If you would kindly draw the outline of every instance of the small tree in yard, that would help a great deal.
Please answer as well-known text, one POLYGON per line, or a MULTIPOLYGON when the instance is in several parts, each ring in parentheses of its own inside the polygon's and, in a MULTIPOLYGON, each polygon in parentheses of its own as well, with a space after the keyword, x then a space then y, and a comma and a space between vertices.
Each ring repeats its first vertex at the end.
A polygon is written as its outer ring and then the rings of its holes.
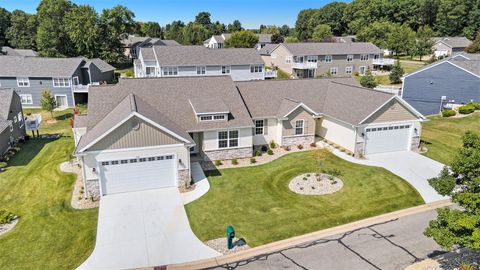
POLYGON ((377 85, 377 82, 371 71, 369 67, 368 67, 364 76, 360 78, 360 83, 363 87, 370 88, 374 89, 377 85))
POLYGON ((51 92, 48 90, 44 90, 41 94, 41 101, 40 101, 42 109, 47 111, 50 112, 52 119, 54 119, 53 112, 53 111, 56 107, 56 101, 54 96, 52 96, 51 92))
POLYGON ((251 31, 245 30, 244 30, 232 33, 230 37, 229 38, 225 40, 225 47, 230 48, 253 48, 258 42, 258 37, 251 31))
POLYGON ((404 75, 404 71, 403 68, 398 60, 397 60, 393 66, 391 71, 389 75, 389 79, 392 84, 399 84, 403 81, 401 81, 401 77, 404 75))
POLYGON ((431 237, 441 246, 446 249, 450 249, 454 246, 464 247, 472 249, 480 250, 480 136, 471 132, 467 132, 463 137, 463 146, 460 150, 452 163, 450 168, 444 168, 438 177, 434 178, 428 180, 430 184, 439 194, 451 196, 453 202, 461 206, 455 209, 445 208, 437 210, 439 216, 434 220, 430 221, 429 226, 424 233, 426 236, 431 237))

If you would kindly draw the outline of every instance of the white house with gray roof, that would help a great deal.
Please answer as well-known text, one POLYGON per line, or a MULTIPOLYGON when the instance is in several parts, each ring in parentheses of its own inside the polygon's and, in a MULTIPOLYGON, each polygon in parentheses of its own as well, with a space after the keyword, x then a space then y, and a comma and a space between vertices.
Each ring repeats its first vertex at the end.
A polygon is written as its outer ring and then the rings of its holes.
POLYGON ((437 38, 433 38, 434 42, 433 48, 433 52, 436 57, 446 56, 450 56, 456 53, 463 52, 467 46, 468 47, 471 43, 471 41, 465 37, 435 37, 437 38))
MULTIPOLYGON (((230 38, 231 34, 227 33, 223 33, 220 35, 213 35, 208 39, 204 41, 204 46, 211 49, 216 49, 225 48, 224 44, 226 39, 230 38)), ((257 37, 259 41, 255 44, 254 48, 258 50, 262 48, 266 45, 271 43, 272 34, 255 34, 257 37)))
POLYGON ((0 87, 12 88, 20 95, 23 107, 40 107, 41 92, 45 90, 50 90, 55 98, 59 107, 73 107, 77 104, 86 102, 88 97, 89 86, 102 83, 107 83, 114 80, 114 67, 99 59, 71 58, 55 58, 12 56, 0 56, 0 87))
POLYGON ((74 122, 75 154, 81 161, 87 195, 99 196, 117 193, 167 187, 187 187, 191 180, 190 165, 192 161, 209 162, 216 160, 252 157, 255 149, 273 141, 282 146, 293 146, 309 144, 321 139, 331 141, 358 157, 375 153, 414 150, 418 147, 423 117, 397 96, 359 87, 353 78, 236 82, 226 76, 208 77, 179 77, 167 78, 123 79, 115 86, 93 86, 90 93, 95 102, 88 103, 88 115, 76 116, 74 122))
POLYGON ((313 43, 284 43, 277 46, 269 46, 267 50, 261 50, 262 58, 266 66, 270 66, 281 69, 296 78, 313 78, 323 76, 351 76, 357 73, 361 75, 365 74, 367 68, 373 69, 373 65, 384 65, 383 51, 372 43, 366 42, 351 42, 337 43, 331 42, 313 43))
POLYGON ((155 46, 147 48, 141 48, 139 58, 134 61, 135 78, 152 77, 202 76, 229 76, 235 81, 264 80, 266 74, 263 61, 257 51, 253 49, 243 48, 233 48, 214 50, 209 49, 202 46, 155 46))

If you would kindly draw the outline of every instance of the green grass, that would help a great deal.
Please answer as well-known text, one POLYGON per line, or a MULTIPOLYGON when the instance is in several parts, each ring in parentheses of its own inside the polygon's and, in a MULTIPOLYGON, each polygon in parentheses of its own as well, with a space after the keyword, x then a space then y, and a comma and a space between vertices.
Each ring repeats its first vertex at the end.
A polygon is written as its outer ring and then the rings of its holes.
POLYGON ((414 72, 415 71, 425 66, 425 63, 423 62, 418 62, 420 61, 413 63, 415 62, 410 61, 406 62, 407 61, 400 61, 401 64, 404 70, 405 74, 414 72))
POLYGON ((226 225, 233 225, 239 237, 244 237, 250 246, 255 246, 366 218, 401 209, 423 204, 422 198, 408 183, 384 169, 375 167, 370 167, 349 163, 331 154, 326 155, 325 168, 336 168, 342 170, 345 187, 340 191, 331 195, 319 196, 304 196, 293 193, 288 188, 289 181, 294 177, 303 173, 314 172, 319 168, 314 158, 316 151, 309 151, 290 154, 264 165, 222 170, 209 176, 211 190, 203 197, 186 206, 187 211, 192 229, 201 240, 206 240, 224 237, 226 225))
POLYGON ((443 118, 439 116, 435 116, 429 117, 430 121, 423 124, 422 133, 422 139, 427 142, 426 146, 428 151, 425 155, 429 157, 445 164, 450 164, 456 154, 462 143, 461 137, 463 136, 465 132, 469 130, 478 132, 480 129, 480 113, 474 113, 474 114, 461 118, 443 118))
POLYGON ((131 68, 123 69, 115 70, 115 73, 123 74, 128 78, 133 78, 134 76, 134 69, 133 67, 129 67, 131 68))
POLYGON ((277 76, 278 77, 274 78, 278 80, 291 79, 291 76, 286 72, 280 69, 277 69, 277 76))
MULTIPOLYGON (((73 153, 73 140, 69 125, 70 109, 60 112, 55 112, 55 116, 58 120, 54 123, 48 123, 48 119, 44 119, 40 133, 61 133, 65 135, 58 140, 44 139, 32 139, 25 144, 21 145, 22 150, 10 161, 6 172, 0 173, 0 206, 20 216, 20 220, 14 230, 0 237, 0 269, 73 269, 80 265, 89 255, 93 249, 96 234, 97 210, 75 210, 70 207, 71 194, 75 178, 74 174, 67 174, 59 171, 59 164, 67 160, 67 153, 73 153)), ((25 112, 39 112, 39 110, 25 110, 25 112)), ((48 114, 42 113, 47 118, 48 114)))

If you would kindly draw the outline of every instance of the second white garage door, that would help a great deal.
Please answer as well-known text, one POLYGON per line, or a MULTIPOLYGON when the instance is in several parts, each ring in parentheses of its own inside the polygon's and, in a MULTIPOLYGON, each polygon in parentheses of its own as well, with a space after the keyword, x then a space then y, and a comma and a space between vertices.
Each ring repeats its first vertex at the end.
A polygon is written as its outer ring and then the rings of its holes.
POLYGON ((144 190, 176 186, 175 159, 173 155, 166 155, 162 156, 157 156, 116 160, 110 160, 101 162, 102 190, 103 195, 118 193, 144 190))
POLYGON ((366 129, 365 154, 371 154, 388 152, 399 151, 404 151, 409 149, 408 145, 409 141, 411 125, 398 125, 396 126, 388 126, 369 128, 366 129))

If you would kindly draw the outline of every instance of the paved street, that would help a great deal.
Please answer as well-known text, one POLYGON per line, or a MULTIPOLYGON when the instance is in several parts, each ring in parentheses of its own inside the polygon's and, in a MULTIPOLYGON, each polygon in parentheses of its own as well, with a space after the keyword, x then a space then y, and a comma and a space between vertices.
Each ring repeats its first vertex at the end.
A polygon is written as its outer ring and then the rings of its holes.
POLYGON ((272 253, 259 256, 243 261, 215 268, 220 269, 304 269, 328 270, 335 269, 374 270, 396 270, 403 269, 414 262, 425 258, 433 254, 437 254, 441 251, 438 245, 431 239, 424 236, 423 232, 430 220, 435 218, 437 211, 426 212, 374 225, 301 245, 285 249, 272 253))

